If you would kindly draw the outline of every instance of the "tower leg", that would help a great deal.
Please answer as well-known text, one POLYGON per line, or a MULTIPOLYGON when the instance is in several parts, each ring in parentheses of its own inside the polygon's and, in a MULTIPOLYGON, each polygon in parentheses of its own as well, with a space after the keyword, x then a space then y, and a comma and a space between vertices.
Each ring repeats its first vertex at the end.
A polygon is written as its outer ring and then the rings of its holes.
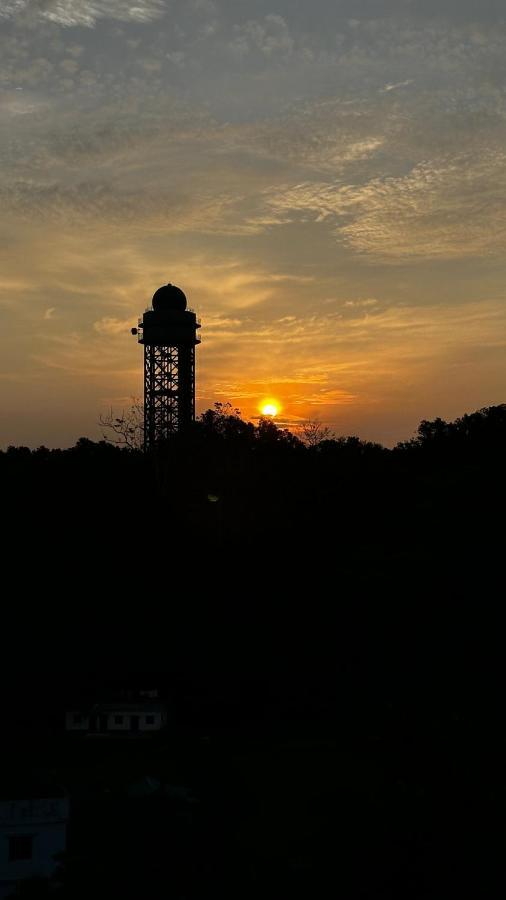
POLYGON ((178 405, 179 425, 180 429, 186 428, 194 421, 195 415, 195 350, 194 346, 181 346, 179 349, 179 388, 178 405))
POLYGON ((145 431, 145 449, 150 450, 180 429, 180 361, 177 347, 144 345, 144 385, 145 431))

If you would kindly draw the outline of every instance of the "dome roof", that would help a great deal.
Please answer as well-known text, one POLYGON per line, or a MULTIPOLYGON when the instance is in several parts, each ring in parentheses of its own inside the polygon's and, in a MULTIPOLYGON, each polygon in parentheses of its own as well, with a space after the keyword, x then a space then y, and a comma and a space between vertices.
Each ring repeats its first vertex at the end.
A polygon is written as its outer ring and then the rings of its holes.
POLYGON ((183 291, 170 283, 159 288, 153 296, 152 302, 153 310, 158 311, 172 310, 185 311, 187 304, 187 300, 183 291))

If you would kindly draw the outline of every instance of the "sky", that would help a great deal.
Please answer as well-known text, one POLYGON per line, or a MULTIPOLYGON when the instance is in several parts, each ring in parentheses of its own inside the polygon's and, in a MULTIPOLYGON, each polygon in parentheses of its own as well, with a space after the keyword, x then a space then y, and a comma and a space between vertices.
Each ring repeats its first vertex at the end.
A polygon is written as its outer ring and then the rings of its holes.
POLYGON ((142 349, 130 333, 158 286, 169 281, 181 286, 203 320, 197 354, 197 410, 229 401, 250 419, 267 396, 281 401, 283 422, 318 419, 339 435, 353 434, 390 445, 413 436, 421 419, 447 418, 506 401, 506 5, 497 0, 0 0, 0 307, 0 445, 70 446, 81 436, 100 438, 99 414, 125 408, 142 393, 142 349))

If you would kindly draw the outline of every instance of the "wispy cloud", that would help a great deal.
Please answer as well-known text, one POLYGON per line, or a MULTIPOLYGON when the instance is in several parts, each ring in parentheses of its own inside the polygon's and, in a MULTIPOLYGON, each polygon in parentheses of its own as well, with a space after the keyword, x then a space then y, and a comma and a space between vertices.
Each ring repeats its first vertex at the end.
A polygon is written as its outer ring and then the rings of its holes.
POLYGON ((17 19, 22 23, 37 19, 68 27, 77 26, 94 27, 99 19, 109 19, 125 22, 135 22, 140 23, 153 21, 164 14, 165 4, 160 0, 90 0, 3 0, 0 9, 0 18, 17 19))
POLYGON ((387 93, 409 85, 413 84, 413 79, 407 79, 407 80, 395 83, 390 83, 385 85, 381 90, 382 92, 387 93))
POLYGON ((338 239, 356 251, 387 260, 433 258, 455 259, 472 255, 495 255, 503 253, 506 239, 506 154, 501 150, 491 150, 480 157, 463 153, 454 157, 445 157, 418 164, 406 176, 375 178, 362 185, 348 185, 338 182, 307 182, 281 192, 267 201, 282 223, 304 220, 327 223, 338 239))

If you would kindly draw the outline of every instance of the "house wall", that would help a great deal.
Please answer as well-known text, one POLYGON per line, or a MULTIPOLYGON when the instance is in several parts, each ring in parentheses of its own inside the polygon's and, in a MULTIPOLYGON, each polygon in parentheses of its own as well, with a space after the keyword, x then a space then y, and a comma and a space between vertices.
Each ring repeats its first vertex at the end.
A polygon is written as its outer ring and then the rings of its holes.
POLYGON ((127 731, 131 730, 131 716, 138 716, 138 723, 139 731, 155 731, 159 730, 163 722, 163 715, 159 712, 144 713, 142 710, 137 711, 133 711, 126 713, 112 713, 108 714, 107 726, 107 730, 116 732, 127 731), (120 723, 115 721, 117 715, 122 715, 122 722, 120 723), (153 722, 148 721, 151 716, 153 718, 153 722))
POLYGON ((146 712, 141 704, 137 709, 132 705, 131 709, 102 712, 100 706, 96 707, 91 718, 76 711, 67 711, 65 715, 65 727, 67 731, 82 733, 90 732, 103 734, 108 733, 125 733, 132 730, 131 716, 136 716, 138 720, 138 732, 157 732, 166 724, 167 717, 165 709, 146 712), (75 716, 80 716, 79 721, 75 720, 75 716), (117 717, 121 717, 121 721, 116 721, 117 717), (153 721, 149 721, 152 717, 153 721))
POLYGON ((12 801, 0 803, 0 900, 12 893, 15 883, 23 879, 36 876, 47 877, 55 870, 57 863, 53 856, 64 851, 66 846, 66 824, 68 816, 68 800, 61 798, 51 800, 12 801), (31 835, 33 839, 32 844, 32 855, 30 859, 9 861, 10 836, 31 835))
POLYGON ((90 724, 89 717, 83 715, 77 711, 67 711, 65 714, 65 726, 66 730, 85 731, 89 730, 90 724), (75 716, 79 716, 81 716, 81 722, 75 722, 75 716))
POLYGON ((140 730, 147 731, 155 731, 160 729, 162 725, 162 717, 161 713, 157 712, 153 712, 148 714, 143 714, 140 719, 139 726, 140 730), (155 722, 151 723, 150 724, 147 720, 151 716, 155 722))
POLYGON ((130 713, 110 713, 107 717, 107 731, 130 731, 130 713), (122 719, 122 723, 116 723, 115 720, 117 715, 121 715, 122 719))

